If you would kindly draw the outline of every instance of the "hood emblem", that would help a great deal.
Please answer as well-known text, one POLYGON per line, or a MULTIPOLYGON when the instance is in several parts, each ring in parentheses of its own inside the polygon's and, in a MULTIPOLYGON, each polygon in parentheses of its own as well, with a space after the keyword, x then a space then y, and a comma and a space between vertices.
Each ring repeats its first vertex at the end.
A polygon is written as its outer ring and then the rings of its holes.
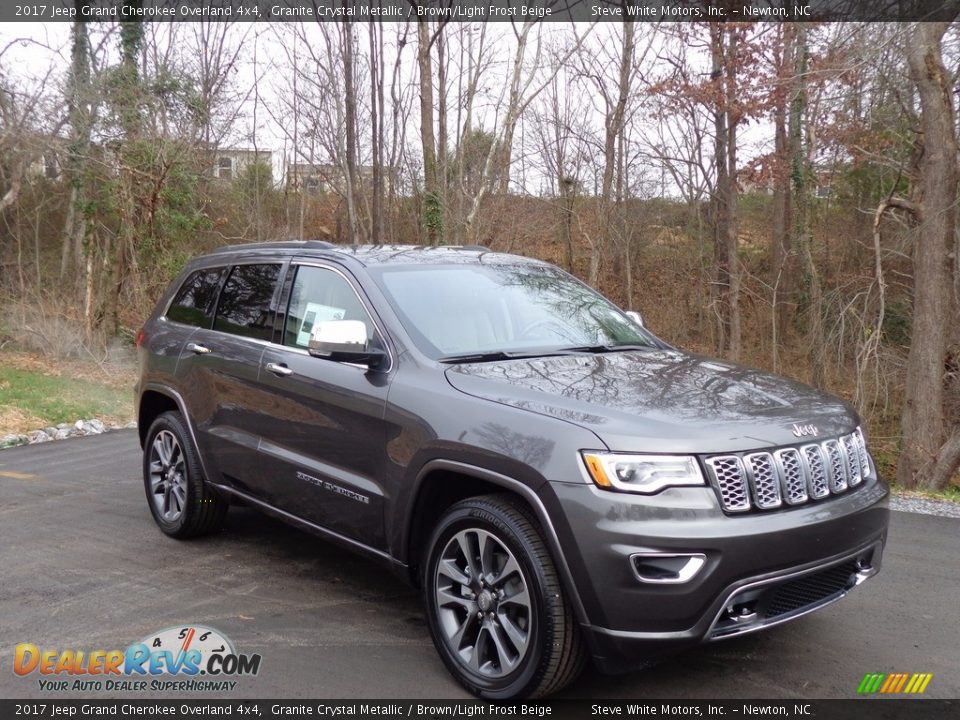
POLYGON ((819 429, 816 425, 810 424, 792 424, 792 432, 795 437, 806 437, 811 436, 815 437, 819 435, 819 429))

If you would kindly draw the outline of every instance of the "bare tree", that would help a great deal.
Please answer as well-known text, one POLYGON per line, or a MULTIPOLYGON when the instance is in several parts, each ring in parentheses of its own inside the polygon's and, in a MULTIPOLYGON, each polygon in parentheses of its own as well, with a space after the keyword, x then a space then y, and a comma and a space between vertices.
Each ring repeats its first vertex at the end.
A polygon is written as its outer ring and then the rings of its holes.
POLYGON ((443 214, 441 197, 440 174, 434 128, 434 115, 432 47, 443 32, 446 21, 441 21, 432 33, 428 19, 418 16, 417 21, 418 40, 417 59, 419 69, 421 146, 423 158, 424 193, 423 200, 423 227, 428 244, 436 244, 442 241, 443 233, 442 220, 443 214))
POLYGON ((908 487, 941 487, 951 478, 960 460, 960 428, 955 427, 947 439, 944 411, 944 381, 947 340, 957 321, 957 309, 953 292, 954 261, 951 256, 956 244, 958 182, 958 145, 953 103, 953 78, 944 66, 941 43, 948 26, 944 21, 914 24, 907 33, 907 60, 920 102, 919 130, 917 140, 918 173, 912 200, 893 199, 887 204, 903 208, 913 214, 918 223, 913 249, 913 322, 906 377, 906 394, 902 418, 903 443, 897 474, 898 481, 908 487))

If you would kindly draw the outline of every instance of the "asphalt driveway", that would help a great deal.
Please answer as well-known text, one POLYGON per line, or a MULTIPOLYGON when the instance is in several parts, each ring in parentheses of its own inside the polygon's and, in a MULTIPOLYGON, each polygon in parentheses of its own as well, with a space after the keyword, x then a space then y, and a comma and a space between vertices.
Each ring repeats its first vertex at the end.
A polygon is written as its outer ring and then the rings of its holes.
MULTIPOLYGON (((182 543, 162 536, 149 515, 140 478, 140 454, 135 430, 0 451, 0 697, 41 697, 36 675, 23 678, 12 673, 14 645, 26 641, 48 649, 119 649, 165 627, 198 622, 222 630, 242 652, 262 654, 261 674, 241 681, 233 697, 442 698, 467 697, 445 671, 431 644, 417 594, 374 564, 246 508, 231 508, 225 532, 214 537, 182 543)), ((645 672, 610 678, 588 671, 563 695, 598 698, 851 698, 865 672, 929 672, 935 675, 925 694, 930 697, 960 698, 960 519, 895 512, 883 573, 841 602, 782 628, 700 648, 645 672)))

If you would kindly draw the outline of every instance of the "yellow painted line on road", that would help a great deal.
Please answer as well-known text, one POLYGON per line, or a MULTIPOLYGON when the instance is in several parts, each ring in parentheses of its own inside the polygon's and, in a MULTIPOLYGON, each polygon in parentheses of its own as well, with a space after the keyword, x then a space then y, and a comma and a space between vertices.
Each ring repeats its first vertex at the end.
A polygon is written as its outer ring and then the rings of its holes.
POLYGON ((12 471, 0 470, 0 477, 11 478, 9 479, 28 480, 35 479, 38 477, 34 474, 12 471))

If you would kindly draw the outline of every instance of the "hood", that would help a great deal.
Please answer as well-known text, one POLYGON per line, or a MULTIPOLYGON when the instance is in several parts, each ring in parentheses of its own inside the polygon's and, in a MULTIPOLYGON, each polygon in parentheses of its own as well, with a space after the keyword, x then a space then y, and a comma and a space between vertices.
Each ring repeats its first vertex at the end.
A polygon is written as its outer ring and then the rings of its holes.
POLYGON ((842 400, 786 378, 741 366, 671 350, 650 350, 523 359, 458 365, 446 369, 446 378, 455 389, 474 396, 575 423, 594 432, 611 450, 641 452, 685 452, 712 453, 750 450, 810 441, 813 434, 799 435, 794 425, 815 427, 802 429, 823 438, 851 432, 859 422, 855 411, 842 400))

